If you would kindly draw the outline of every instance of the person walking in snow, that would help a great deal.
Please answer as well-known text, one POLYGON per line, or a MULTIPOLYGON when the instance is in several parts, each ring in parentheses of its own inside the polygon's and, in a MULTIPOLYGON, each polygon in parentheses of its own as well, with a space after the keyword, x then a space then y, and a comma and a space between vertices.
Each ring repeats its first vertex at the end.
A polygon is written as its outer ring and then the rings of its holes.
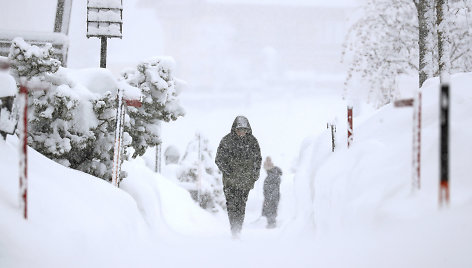
POLYGON ((244 221, 246 204, 249 192, 253 188, 256 181, 259 177, 262 159, 259 145, 257 139, 253 136, 251 127, 247 118, 243 116, 237 116, 232 125, 230 133, 223 137, 218 147, 215 162, 218 167, 223 174, 223 188, 226 199, 227 211, 233 237, 237 238, 241 230, 244 221))
POLYGON ((280 198, 280 185, 281 181, 282 171, 279 167, 274 166, 270 157, 267 157, 265 161, 263 166, 267 173, 267 176, 264 182, 263 188, 264 198, 262 213, 262 216, 265 216, 267 219, 267 228, 274 228, 276 225, 276 221, 278 206, 280 198))

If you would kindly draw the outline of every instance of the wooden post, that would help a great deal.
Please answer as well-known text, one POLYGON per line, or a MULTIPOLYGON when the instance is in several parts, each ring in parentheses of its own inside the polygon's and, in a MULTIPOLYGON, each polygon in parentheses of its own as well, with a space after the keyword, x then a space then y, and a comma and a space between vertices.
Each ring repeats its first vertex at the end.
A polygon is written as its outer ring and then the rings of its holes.
POLYGON ((102 68, 106 68, 107 49, 107 37, 105 36, 101 36, 101 46, 100 63, 100 67, 102 68))
POLYGON ((348 127, 347 132, 348 130, 347 139, 347 144, 348 148, 349 148, 353 141, 353 108, 352 106, 348 106, 347 109, 347 115, 348 127))
POLYGON ((28 200, 27 198, 28 194, 27 165, 28 167, 27 154, 27 117, 28 95, 28 90, 26 86, 22 85, 20 87, 19 96, 20 100, 19 105, 20 123, 18 128, 19 132, 19 149, 20 147, 19 158, 19 199, 20 209, 23 214, 24 219, 27 219, 28 205, 28 200))
POLYGON ((450 197, 449 186, 449 107, 450 103, 449 94, 449 83, 445 83, 441 85, 440 100, 440 179, 439 202, 439 206, 445 205, 449 204, 450 197))

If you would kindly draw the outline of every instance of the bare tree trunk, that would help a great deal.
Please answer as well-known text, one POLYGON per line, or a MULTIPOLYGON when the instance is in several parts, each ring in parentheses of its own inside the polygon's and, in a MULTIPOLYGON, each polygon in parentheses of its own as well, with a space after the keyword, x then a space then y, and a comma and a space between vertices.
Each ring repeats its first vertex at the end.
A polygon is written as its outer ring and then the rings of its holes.
POLYGON ((450 68, 450 46, 448 32, 448 27, 446 14, 448 10, 448 0, 435 0, 436 8, 436 23, 437 27, 438 39, 439 72, 441 77, 441 82, 444 76, 449 74, 450 68))
POLYGON ((432 0, 413 0, 416 7, 418 16, 419 32, 418 45, 419 43, 419 88, 423 85, 424 81, 433 76, 433 68, 432 64, 433 60, 432 54, 433 50, 433 34, 434 16, 434 12, 432 0))

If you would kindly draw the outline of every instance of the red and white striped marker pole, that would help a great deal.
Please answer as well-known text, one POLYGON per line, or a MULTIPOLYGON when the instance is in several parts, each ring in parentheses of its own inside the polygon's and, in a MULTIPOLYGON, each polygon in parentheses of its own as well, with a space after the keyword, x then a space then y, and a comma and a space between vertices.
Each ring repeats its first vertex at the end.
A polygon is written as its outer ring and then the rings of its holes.
POLYGON ((28 94, 28 90, 26 86, 22 85, 20 86, 19 97, 20 98, 19 105, 19 122, 18 126, 19 134, 19 150, 20 148, 19 157, 19 197, 20 211, 22 211, 24 219, 28 218, 27 214, 28 210, 28 191, 27 168, 28 164, 27 157, 27 114, 28 94))
POLYGON ((123 138, 125 110, 124 105, 126 102, 127 106, 141 107, 142 104, 140 100, 128 100, 123 98, 123 91, 119 88, 117 97, 118 101, 116 120, 115 138, 114 153, 113 163, 112 178, 112 184, 117 187, 119 186, 119 178, 121 171, 121 161, 123 150, 123 142, 122 138, 123 138))

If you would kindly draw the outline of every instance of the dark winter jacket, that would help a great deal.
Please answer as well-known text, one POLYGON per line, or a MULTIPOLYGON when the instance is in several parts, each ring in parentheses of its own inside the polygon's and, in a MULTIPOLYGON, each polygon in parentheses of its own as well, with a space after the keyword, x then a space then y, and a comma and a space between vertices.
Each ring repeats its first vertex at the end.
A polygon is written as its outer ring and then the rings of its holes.
POLYGON ((239 189, 248 191, 254 187, 254 183, 259 177, 262 159, 259 145, 257 139, 252 135, 252 131, 248 119, 243 116, 238 116, 234 121, 230 133, 225 136, 221 141, 217 150, 215 162, 218 167, 223 173, 223 185, 226 187, 234 187, 239 189), (236 133, 236 128, 244 128, 248 131, 245 136, 239 137, 236 133))
POLYGON ((278 205, 280 198, 280 187, 282 171, 279 167, 274 167, 267 171, 267 176, 264 182, 263 190, 264 194, 264 201, 263 206, 262 215, 269 217, 277 215, 277 211, 278 205))

